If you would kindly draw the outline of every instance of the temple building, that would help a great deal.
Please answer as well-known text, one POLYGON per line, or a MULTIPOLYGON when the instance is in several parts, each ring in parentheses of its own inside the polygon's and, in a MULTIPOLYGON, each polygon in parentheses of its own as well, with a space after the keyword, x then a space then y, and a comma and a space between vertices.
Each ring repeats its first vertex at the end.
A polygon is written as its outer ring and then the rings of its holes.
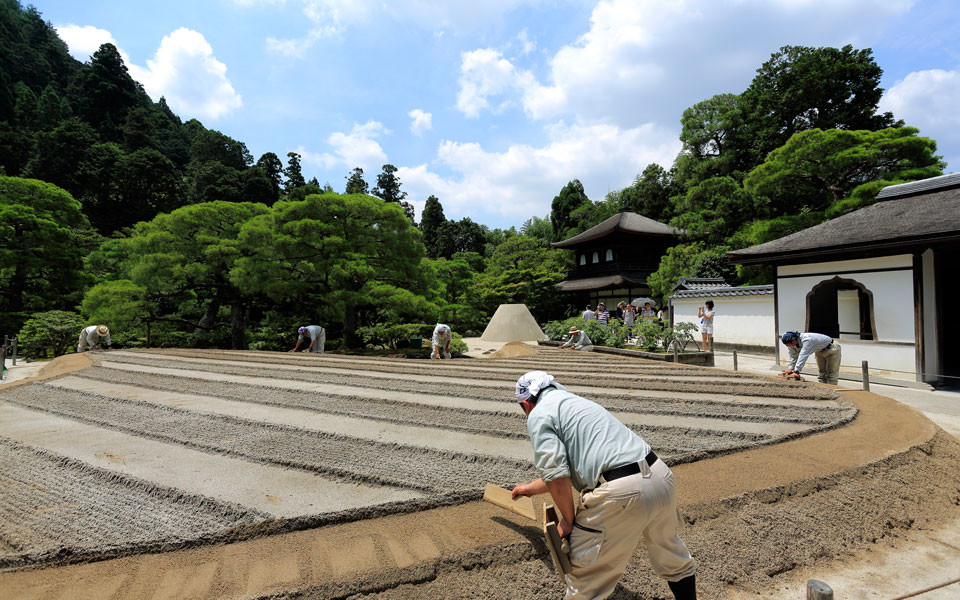
POLYGON ((791 330, 818 332, 838 339, 842 347, 842 369, 858 370, 866 360, 871 373, 893 378, 901 377, 934 385, 957 386, 960 382, 960 319, 954 317, 956 270, 960 257, 960 172, 884 188, 878 195, 876 203, 832 220, 773 241, 727 253, 733 262, 746 265, 770 265, 775 267, 773 336, 791 330))
POLYGON ((624 211, 613 216, 577 235, 563 241, 552 243, 552 247, 572 250, 575 254, 575 266, 558 286, 561 291, 571 294, 571 303, 582 309, 588 302, 593 308, 602 300, 611 311, 620 300, 628 301, 639 296, 648 296, 652 293, 647 285, 647 277, 658 269, 661 258, 668 248, 678 243, 677 232, 674 228, 633 212, 624 211))

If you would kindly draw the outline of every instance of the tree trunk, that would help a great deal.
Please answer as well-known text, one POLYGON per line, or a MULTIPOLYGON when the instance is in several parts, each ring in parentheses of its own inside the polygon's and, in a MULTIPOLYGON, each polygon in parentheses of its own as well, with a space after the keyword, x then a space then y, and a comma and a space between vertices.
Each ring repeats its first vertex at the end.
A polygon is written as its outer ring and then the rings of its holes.
POLYGON ((20 312, 24 310, 23 293, 26 286, 26 275, 23 271, 23 266, 19 263, 15 269, 9 283, 8 301, 7 310, 10 312, 20 312))
POLYGON ((358 348, 360 341, 356 334, 356 307, 351 303, 347 303, 344 310, 343 337, 343 348, 358 348))
POLYGON ((194 333, 199 334, 209 334, 213 327, 222 302, 220 289, 218 288, 215 292, 213 297, 209 303, 202 317, 196 327, 194 333))
POLYGON ((241 350, 246 348, 246 340, 245 333, 247 318, 246 310, 242 302, 238 301, 231 302, 231 343, 232 349, 241 350))

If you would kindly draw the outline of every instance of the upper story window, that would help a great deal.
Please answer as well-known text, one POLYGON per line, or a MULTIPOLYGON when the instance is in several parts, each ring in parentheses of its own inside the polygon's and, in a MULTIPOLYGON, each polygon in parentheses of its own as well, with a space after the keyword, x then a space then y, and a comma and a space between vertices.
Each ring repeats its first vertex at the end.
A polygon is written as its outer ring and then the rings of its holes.
POLYGON ((586 265, 586 256, 585 254, 581 254, 580 256, 579 263, 580 266, 586 265))
POLYGON ((598 252, 593 252, 592 257, 592 263, 594 264, 599 263, 599 256, 598 252))
POLYGON ((613 259, 613 253, 612 249, 607 249, 606 251, 605 260, 608 261, 612 261, 613 259))

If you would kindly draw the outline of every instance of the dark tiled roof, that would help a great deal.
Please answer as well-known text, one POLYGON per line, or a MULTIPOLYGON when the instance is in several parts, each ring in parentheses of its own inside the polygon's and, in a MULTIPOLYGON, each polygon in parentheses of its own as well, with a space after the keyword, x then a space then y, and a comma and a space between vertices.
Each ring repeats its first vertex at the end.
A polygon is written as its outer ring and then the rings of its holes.
POLYGON ((723 287, 729 287, 726 281, 722 278, 704 278, 682 277, 671 291, 686 290, 692 290, 709 289, 723 287))
POLYGON ((632 285, 640 286, 646 284, 645 280, 619 275, 606 276, 580 279, 567 280, 558 284, 558 289, 562 291, 579 291, 601 289, 613 286, 632 285))
POLYGON ((671 299, 694 298, 731 297, 736 296, 762 296, 774 294, 774 286, 770 284, 768 285, 740 286, 740 287, 727 286, 698 289, 690 289, 680 290, 670 296, 671 299))
POLYGON ((876 198, 882 200, 918 194, 930 191, 955 187, 960 187, 960 172, 958 172, 907 183, 884 187, 878 194, 876 198))
POLYGON ((595 239, 603 237, 615 231, 620 231, 637 234, 645 234, 663 236, 676 236, 680 231, 662 223, 653 220, 633 212, 620 212, 613 216, 577 235, 562 241, 552 243, 551 246, 560 248, 572 246, 595 239))
POLYGON ((734 263, 775 263, 783 259, 856 251, 904 247, 939 239, 960 239, 960 187, 935 189, 926 193, 881 201, 826 222, 760 245, 727 253, 734 263))

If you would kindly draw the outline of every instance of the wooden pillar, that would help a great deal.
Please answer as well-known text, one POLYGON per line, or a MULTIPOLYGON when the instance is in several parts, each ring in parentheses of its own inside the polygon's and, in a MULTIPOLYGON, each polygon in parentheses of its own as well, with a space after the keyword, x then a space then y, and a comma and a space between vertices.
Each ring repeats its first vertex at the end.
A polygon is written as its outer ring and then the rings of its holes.
POLYGON ((733 349, 733 370, 736 371, 738 370, 738 361, 737 350, 733 349))
POLYGON ((832 588, 826 583, 813 579, 807 581, 807 591, 806 600, 833 600, 834 596, 832 588))

